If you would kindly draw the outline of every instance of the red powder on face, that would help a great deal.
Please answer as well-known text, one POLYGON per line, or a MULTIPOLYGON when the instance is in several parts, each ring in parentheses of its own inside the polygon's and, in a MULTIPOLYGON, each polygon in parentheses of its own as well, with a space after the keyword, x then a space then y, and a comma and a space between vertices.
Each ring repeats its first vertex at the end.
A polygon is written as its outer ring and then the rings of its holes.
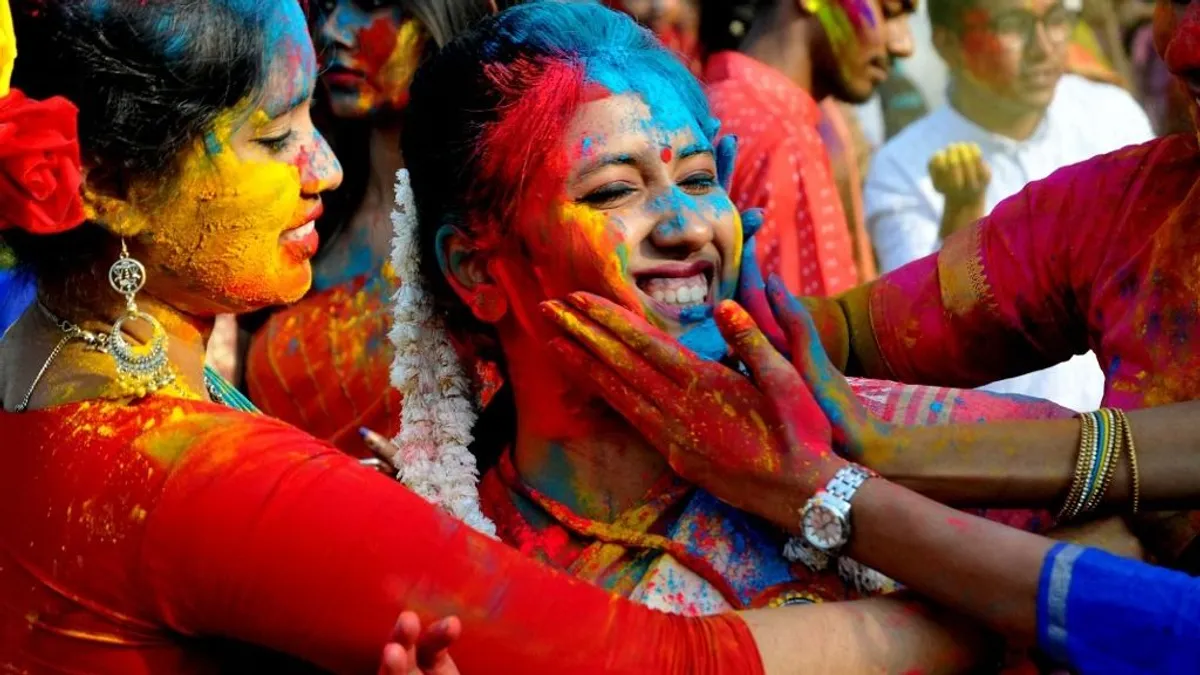
POLYGON ((503 219, 508 222, 523 222, 521 208, 530 204, 545 206, 552 203, 564 188, 568 157, 560 148, 564 134, 587 92, 582 71, 567 62, 540 63, 529 60, 520 60, 509 66, 488 65, 484 71, 501 92, 505 114, 484 133, 480 147, 481 165, 479 185, 485 190, 498 190, 491 202, 508 205, 503 219), (534 170, 525 159, 534 156, 543 158, 541 166, 534 170))
POLYGON ((372 21, 370 25, 359 32, 357 37, 364 69, 368 77, 374 79, 386 63, 395 49, 399 25, 389 17, 379 17, 372 21))
POLYGON ((661 152, 661 159, 663 163, 670 163, 673 157, 672 151, 670 147, 664 147, 661 152))

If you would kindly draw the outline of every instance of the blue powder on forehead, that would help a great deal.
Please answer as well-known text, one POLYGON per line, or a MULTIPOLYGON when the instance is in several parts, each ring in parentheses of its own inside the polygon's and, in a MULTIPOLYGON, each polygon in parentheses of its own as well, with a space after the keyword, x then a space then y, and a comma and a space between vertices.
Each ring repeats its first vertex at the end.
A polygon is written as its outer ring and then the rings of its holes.
POLYGON ((583 62, 588 81, 601 86, 614 95, 634 94, 645 102, 657 127, 672 133, 689 127, 697 127, 698 135, 709 140, 715 138, 719 125, 711 111, 697 81, 669 54, 661 54, 648 50, 615 50, 587 58, 583 62))
POLYGON ((704 137, 712 141, 719 126, 709 107, 700 84, 677 57, 661 44, 654 35, 627 16, 592 2, 544 0, 516 5, 502 12, 489 26, 496 37, 482 46, 482 55, 485 62, 512 63, 518 56, 550 59, 580 64, 589 82, 602 86, 614 95, 635 94, 645 101, 660 128, 675 131, 695 125, 704 137))

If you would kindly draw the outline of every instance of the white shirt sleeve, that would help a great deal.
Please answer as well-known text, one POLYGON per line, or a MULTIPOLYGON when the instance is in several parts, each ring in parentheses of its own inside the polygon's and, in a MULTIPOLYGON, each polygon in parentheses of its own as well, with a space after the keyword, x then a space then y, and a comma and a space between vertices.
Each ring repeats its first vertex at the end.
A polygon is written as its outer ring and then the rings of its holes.
POLYGON ((885 145, 872 161, 863 193, 866 222, 877 257, 881 273, 887 273, 912 261, 926 256, 937 250, 940 221, 922 197, 919 185, 901 163, 895 161, 885 145))
POLYGON ((1145 111, 1132 95, 1123 89, 1112 87, 1115 91, 1112 97, 1113 117, 1119 128, 1115 131, 1125 140, 1121 145, 1131 145, 1144 143, 1156 137, 1150 120, 1145 111))

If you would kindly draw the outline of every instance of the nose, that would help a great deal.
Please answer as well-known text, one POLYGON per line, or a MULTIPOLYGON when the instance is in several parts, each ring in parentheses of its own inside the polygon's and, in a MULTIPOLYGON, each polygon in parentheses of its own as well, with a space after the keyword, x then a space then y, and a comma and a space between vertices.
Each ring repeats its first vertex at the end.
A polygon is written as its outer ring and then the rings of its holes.
POLYGON ((301 190, 304 195, 310 197, 315 197, 324 192, 336 189, 341 183, 343 179, 343 170, 331 147, 319 132, 314 132, 314 146, 306 160, 301 163, 301 190))
POLYGON ((1057 43, 1051 38, 1047 27, 1044 21, 1038 21, 1035 25, 1026 48, 1029 56, 1034 57, 1032 60, 1038 62, 1053 52, 1056 44, 1064 45, 1071 40, 1069 36, 1065 39, 1057 43))
POLYGON ((680 188, 673 186, 668 193, 657 199, 652 206, 662 211, 649 239, 657 249, 673 253, 680 258, 684 258, 713 242, 715 234, 713 223, 695 208, 688 205, 690 199, 680 188))
POLYGON ((333 47, 339 47, 345 49, 353 49, 355 45, 355 34, 353 21, 351 16, 355 10, 345 7, 343 1, 339 0, 332 11, 325 19, 318 30, 318 37, 322 47, 326 48, 333 47))
POLYGON ((907 14, 886 20, 886 45, 889 55, 894 58, 906 58, 914 54, 914 42, 907 14))

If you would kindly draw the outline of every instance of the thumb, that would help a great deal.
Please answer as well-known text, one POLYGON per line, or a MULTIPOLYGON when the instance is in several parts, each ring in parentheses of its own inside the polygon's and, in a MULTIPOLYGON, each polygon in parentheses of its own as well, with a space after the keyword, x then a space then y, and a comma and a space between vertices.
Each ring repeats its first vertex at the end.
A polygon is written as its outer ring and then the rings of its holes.
POLYGON ((786 430, 791 440, 797 441, 796 434, 803 428, 826 426, 823 419, 812 419, 820 416, 821 408, 816 404, 803 379, 788 360, 777 351, 745 310, 734 302, 725 301, 716 308, 715 319, 722 334, 740 360, 748 367, 760 392, 764 394, 781 421, 785 423, 786 430))

